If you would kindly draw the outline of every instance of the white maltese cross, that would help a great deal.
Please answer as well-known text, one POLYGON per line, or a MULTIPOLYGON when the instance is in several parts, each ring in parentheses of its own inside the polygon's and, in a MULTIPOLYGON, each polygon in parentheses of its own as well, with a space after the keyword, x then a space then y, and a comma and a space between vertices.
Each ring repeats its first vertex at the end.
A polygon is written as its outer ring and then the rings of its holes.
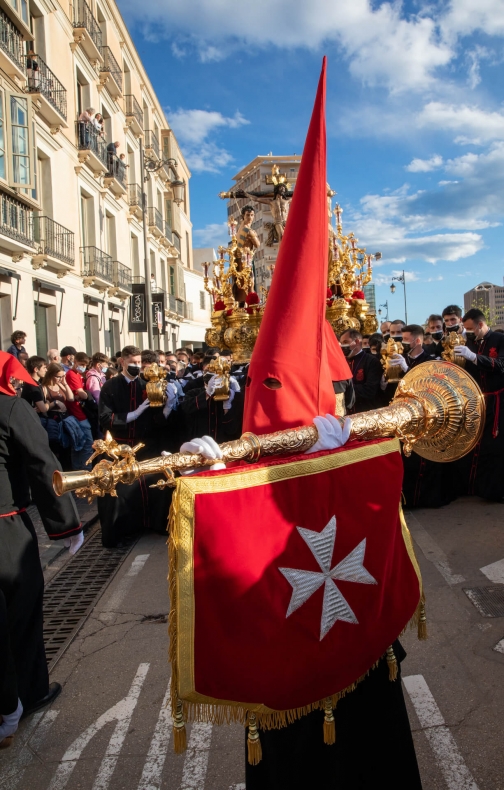
POLYGON ((366 543, 366 539, 362 540, 354 550, 331 570, 331 565, 336 535, 336 519, 334 515, 323 530, 319 532, 297 527, 299 533, 310 549, 322 572, 309 571, 287 568, 278 568, 293 588, 292 594, 286 617, 288 617, 305 603, 317 589, 324 585, 324 593, 320 631, 321 641, 337 620, 357 624, 358 621, 354 613, 335 583, 336 579, 364 584, 377 584, 377 582, 363 566, 366 543))

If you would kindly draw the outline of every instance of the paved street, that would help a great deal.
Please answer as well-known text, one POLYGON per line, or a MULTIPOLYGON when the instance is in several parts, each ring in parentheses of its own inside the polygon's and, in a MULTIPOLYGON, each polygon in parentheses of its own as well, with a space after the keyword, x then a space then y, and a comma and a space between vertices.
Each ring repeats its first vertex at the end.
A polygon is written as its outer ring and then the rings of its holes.
MULTIPOLYGON (((167 657, 167 565, 165 539, 154 535, 144 537, 134 546, 74 642, 57 665, 52 677, 65 684, 63 693, 50 710, 24 721, 15 746, 0 754, 0 787, 4 790, 116 790, 225 790, 244 787, 242 728, 199 725, 189 728, 189 749, 185 755, 173 755, 170 716, 164 705, 170 679, 167 657)), ((485 617, 463 590, 491 586, 494 596, 504 590, 504 535, 502 506, 465 498, 439 511, 417 511, 408 517, 426 587, 429 641, 419 643, 413 631, 403 637, 409 655, 403 665, 404 684, 425 790, 504 790, 504 752, 501 745, 504 720, 504 651, 504 640, 504 617, 485 617)))

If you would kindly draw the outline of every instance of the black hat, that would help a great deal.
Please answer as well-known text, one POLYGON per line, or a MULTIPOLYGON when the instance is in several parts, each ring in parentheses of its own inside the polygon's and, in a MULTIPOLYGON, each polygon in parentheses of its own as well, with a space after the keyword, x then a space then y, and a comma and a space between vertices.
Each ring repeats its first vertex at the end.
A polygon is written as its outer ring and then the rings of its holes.
POLYGON ((66 357, 70 355, 74 355, 75 356, 77 352, 75 348, 71 346, 65 346, 60 352, 60 356, 62 357, 66 357))

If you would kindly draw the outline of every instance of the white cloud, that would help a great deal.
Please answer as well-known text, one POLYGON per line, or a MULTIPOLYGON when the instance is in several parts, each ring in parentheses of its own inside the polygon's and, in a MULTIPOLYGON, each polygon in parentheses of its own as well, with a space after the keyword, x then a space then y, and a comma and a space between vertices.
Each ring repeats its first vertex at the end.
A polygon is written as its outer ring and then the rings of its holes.
POLYGON ((418 158, 414 158, 409 165, 404 168, 410 172, 429 172, 436 169, 440 168, 443 164, 443 160, 442 156, 438 155, 433 155, 429 160, 423 160, 418 158))
POLYGON ((216 250, 220 244, 224 246, 228 243, 228 227, 226 222, 221 223, 215 223, 206 225, 204 228, 193 230, 193 235, 198 247, 212 247, 216 250))
POLYGON ((466 144, 470 143, 480 145, 491 141, 504 139, 504 112, 492 111, 486 111, 476 106, 450 104, 432 101, 426 104, 417 117, 417 122, 421 128, 431 127, 437 129, 442 129, 446 131, 464 133, 455 138, 455 143, 466 144))
POLYGON ((217 173, 234 162, 232 155, 225 149, 220 147, 214 142, 208 139, 215 131, 225 128, 237 129, 250 123, 238 110, 233 117, 227 117, 216 111, 210 111, 198 109, 179 109, 172 113, 168 113, 171 125, 174 130, 180 144, 189 167, 195 172, 210 172, 217 173))
POLYGON ((434 82, 436 69, 448 65, 455 53, 454 45, 439 35, 439 21, 433 13, 405 14, 400 2, 384 2, 375 5, 369 0, 310 0, 257 0, 253 3, 236 5, 236 0, 162 0, 151 0, 145 5, 132 0, 123 0, 122 7, 128 18, 155 27, 157 34, 164 33, 167 39, 184 41, 184 49, 190 48, 197 51, 201 60, 208 61, 231 55, 239 49, 269 47, 319 49, 327 43, 337 43, 348 62, 351 73, 367 85, 387 85, 393 92, 411 88, 423 91, 434 82))
POLYGON ((458 36, 465 36, 479 30, 491 36, 504 35, 504 5, 501 0, 452 0, 448 11, 440 22, 445 38, 452 39, 458 36))

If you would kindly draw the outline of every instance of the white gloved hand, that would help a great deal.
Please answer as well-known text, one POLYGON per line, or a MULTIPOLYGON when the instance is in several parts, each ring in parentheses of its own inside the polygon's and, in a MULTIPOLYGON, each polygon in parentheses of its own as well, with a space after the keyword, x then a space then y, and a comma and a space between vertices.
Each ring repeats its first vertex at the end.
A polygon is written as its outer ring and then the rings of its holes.
POLYGON ((460 346, 455 346, 453 350, 455 354, 461 356, 467 360, 471 362, 476 363, 477 359, 477 354, 472 351, 466 346, 458 345, 460 346))
POLYGON ((138 419, 145 410, 150 407, 150 402, 147 398, 137 409, 133 411, 128 413, 126 417, 126 422, 127 424, 138 419))
POLYGON ((224 411, 228 411, 231 407, 236 392, 240 392, 241 390, 240 384, 238 382, 235 377, 231 376, 229 381, 229 385, 230 393, 229 398, 223 402, 223 407, 224 411))
POLYGON ((166 393, 167 399, 163 409, 163 415, 166 419, 178 402, 178 392, 177 388, 173 382, 167 382, 166 393))
POLYGON ((71 555, 75 555, 82 545, 83 545, 84 539, 83 531, 81 530, 78 534, 71 537, 70 539, 69 552, 71 555))
POLYGON ((313 421, 318 431, 318 440, 312 447, 307 450, 305 454, 309 454, 323 450, 328 450, 335 449, 344 445, 348 440, 351 427, 351 420, 347 417, 342 428, 340 421, 331 414, 326 414, 326 417, 316 416, 313 421))
POLYGON ((210 466, 203 469, 190 469, 181 471, 181 475, 188 475, 204 471, 218 471, 226 468, 225 463, 219 463, 219 459, 222 459, 222 452, 219 446, 211 436, 205 436, 185 443, 180 447, 180 452, 193 454, 198 453, 207 459, 216 460, 216 462, 210 466))
POLYGON ((396 355, 391 358, 388 364, 393 367, 399 366, 404 373, 405 373, 410 369, 405 359, 402 355, 396 355))
POLYGON ((222 376, 217 376, 219 375, 214 374, 208 381, 205 385, 206 394, 210 397, 214 394, 215 390, 222 387, 222 376))
POLYGON ((382 375, 382 377, 380 381, 380 389, 383 391, 385 391, 387 387, 388 383, 388 381, 385 376, 386 375, 382 375))

